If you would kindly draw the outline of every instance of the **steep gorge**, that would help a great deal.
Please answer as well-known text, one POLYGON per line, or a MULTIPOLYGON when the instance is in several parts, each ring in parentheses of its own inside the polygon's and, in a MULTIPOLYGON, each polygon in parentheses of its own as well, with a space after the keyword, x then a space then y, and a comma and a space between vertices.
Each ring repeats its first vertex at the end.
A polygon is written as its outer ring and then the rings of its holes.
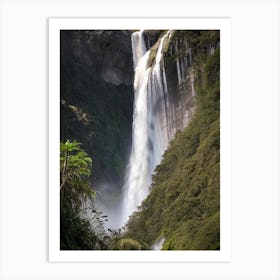
POLYGON ((114 249, 126 248, 183 250, 196 249, 219 249, 219 243, 219 35, 218 31, 153 30, 137 31, 82 30, 84 31, 61 31, 61 140, 74 139, 79 141, 93 160, 92 185, 97 192, 97 204, 109 217, 108 227, 118 228, 128 222, 119 244, 114 249))

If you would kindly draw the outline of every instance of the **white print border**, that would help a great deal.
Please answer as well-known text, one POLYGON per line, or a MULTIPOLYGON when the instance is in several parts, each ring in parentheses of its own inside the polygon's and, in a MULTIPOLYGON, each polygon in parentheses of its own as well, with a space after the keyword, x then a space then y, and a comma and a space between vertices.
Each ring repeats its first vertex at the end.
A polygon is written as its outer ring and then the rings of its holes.
POLYGON ((91 18, 76 19, 74 18, 51 18, 49 21, 49 261, 54 262, 231 262, 231 20, 228 18, 91 18), (77 251, 64 251, 60 250, 59 185, 59 164, 60 120, 60 30, 97 30, 123 30, 156 29, 199 30, 220 30, 220 44, 221 48, 220 53, 220 89, 221 93, 220 98, 221 134, 221 160, 220 164, 221 168, 220 173, 221 177, 220 182, 221 199, 220 210, 221 223, 220 230, 220 251, 119 251, 101 251, 97 250, 87 251, 83 250, 77 251))

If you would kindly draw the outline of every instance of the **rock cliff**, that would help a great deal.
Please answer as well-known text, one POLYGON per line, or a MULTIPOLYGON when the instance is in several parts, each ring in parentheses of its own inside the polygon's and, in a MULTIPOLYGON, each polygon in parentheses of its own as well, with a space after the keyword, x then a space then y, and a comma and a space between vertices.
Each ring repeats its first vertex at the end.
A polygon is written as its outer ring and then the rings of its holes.
POLYGON ((114 186, 121 186, 122 180, 127 158, 131 143, 131 134, 133 103, 133 79, 134 75, 131 45, 131 31, 89 30, 62 30, 60 34, 61 52, 61 141, 68 139, 75 139, 83 144, 85 149, 93 159, 93 182, 95 188, 102 184, 110 186, 112 182, 114 186))

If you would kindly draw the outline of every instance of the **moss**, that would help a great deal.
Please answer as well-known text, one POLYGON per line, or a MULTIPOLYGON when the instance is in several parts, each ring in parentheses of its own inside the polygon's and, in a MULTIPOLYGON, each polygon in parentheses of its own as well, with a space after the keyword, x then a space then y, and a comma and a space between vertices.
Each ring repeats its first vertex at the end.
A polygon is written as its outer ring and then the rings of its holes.
MULTIPOLYGON (((150 52, 149 57, 147 64, 147 68, 151 67, 154 64, 157 52, 160 42, 161 38, 166 34, 167 30, 163 30, 165 31, 160 31, 160 34, 155 44, 150 48, 150 52)), ((165 45, 165 48, 169 47, 168 46, 168 41, 165 45)), ((164 51, 164 47, 163 45, 163 49, 164 51)))
POLYGON ((115 245, 114 250, 142 250, 147 249, 146 247, 142 245, 137 241, 130 238, 122 238, 124 239, 120 239, 115 245))
POLYGON ((205 70, 206 74, 206 78, 210 86, 213 86, 218 79, 219 79, 220 71, 220 50, 219 48, 215 50, 214 54, 208 57, 206 63, 205 70))
POLYGON ((220 249, 220 214, 221 213, 217 212, 210 218, 209 219, 206 224, 202 226, 200 230, 198 231, 194 237, 194 240, 192 246, 191 244, 191 249, 194 250, 216 250, 220 249))
POLYGON ((170 238, 164 242, 164 243, 161 250, 172 250, 176 249, 174 247, 174 238, 172 238, 174 237, 170 238))
POLYGON ((158 40, 156 44, 151 47, 150 50, 149 58, 147 64, 147 68, 151 67, 154 64, 156 56, 157 51, 159 46, 160 40, 158 40))

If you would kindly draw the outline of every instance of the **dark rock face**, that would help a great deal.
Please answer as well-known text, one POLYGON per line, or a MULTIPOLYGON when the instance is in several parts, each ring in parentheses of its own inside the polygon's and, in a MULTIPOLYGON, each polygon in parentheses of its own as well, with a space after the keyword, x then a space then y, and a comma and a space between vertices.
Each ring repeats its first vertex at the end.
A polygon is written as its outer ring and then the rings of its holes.
POLYGON ((95 188, 102 183, 108 185, 121 186, 128 154, 131 146, 131 133, 133 109, 133 82, 134 76, 131 43, 131 31, 89 30, 62 30, 60 34, 61 52, 61 132, 60 138, 62 142, 67 139, 76 140, 82 143, 83 147, 92 158, 93 162, 92 180, 95 188))
POLYGON ((133 83, 133 79, 134 75, 133 71, 126 71, 129 69, 133 69, 132 53, 131 46, 131 31, 93 31, 90 35, 89 40, 91 43, 91 52, 94 57, 98 54, 98 59, 96 64, 97 68, 101 71, 101 75, 104 80, 109 83, 116 85, 124 84, 125 85, 130 85, 133 83))
POLYGON ((99 76, 106 82, 116 85, 124 84, 128 86, 133 84, 133 78, 134 74, 133 71, 126 71, 129 69, 133 69, 133 65, 131 45, 131 31, 122 30, 118 31, 102 30, 94 30, 90 31, 61 31, 61 47, 62 51, 70 47, 71 46, 74 55, 79 58, 81 63, 85 64, 92 67, 95 75, 99 76))

